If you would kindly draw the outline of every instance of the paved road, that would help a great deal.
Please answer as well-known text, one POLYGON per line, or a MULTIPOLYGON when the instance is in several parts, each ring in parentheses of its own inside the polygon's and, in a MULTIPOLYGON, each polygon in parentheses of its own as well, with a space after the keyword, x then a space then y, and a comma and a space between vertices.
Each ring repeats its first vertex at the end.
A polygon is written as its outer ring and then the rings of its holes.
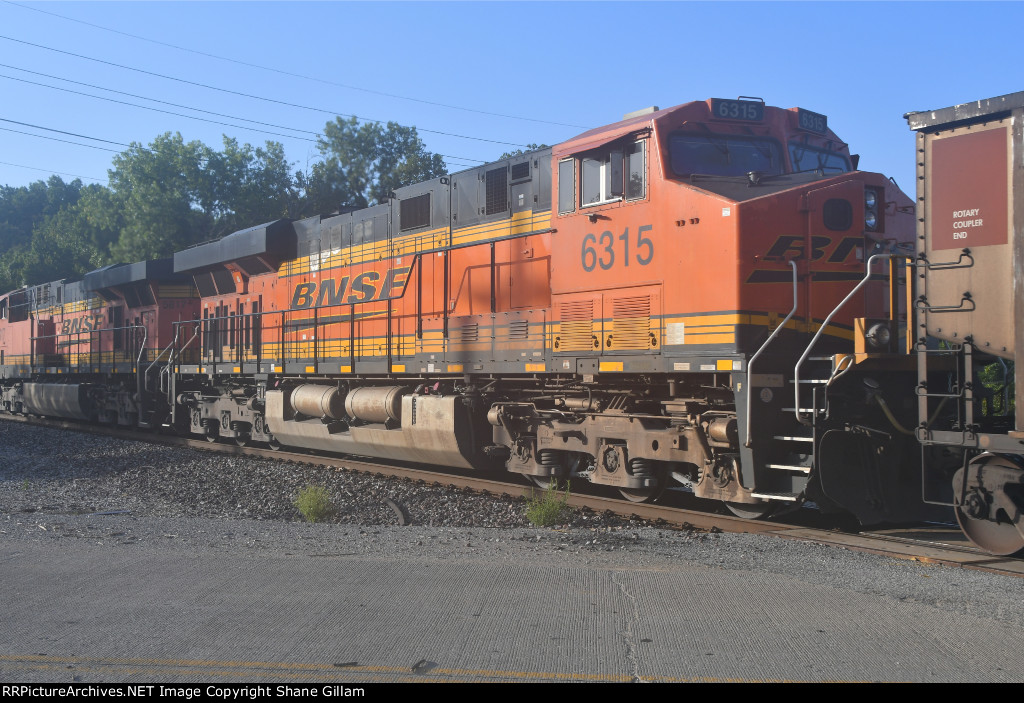
POLYGON ((173 521, 124 517, 0 516, 0 681, 165 682, 555 681, 1024 680, 1022 580, 743 535, 692 536, 649 530, 631 534, 513 530, 441 530, 422 528, 351 528, 200 521, 173 521))

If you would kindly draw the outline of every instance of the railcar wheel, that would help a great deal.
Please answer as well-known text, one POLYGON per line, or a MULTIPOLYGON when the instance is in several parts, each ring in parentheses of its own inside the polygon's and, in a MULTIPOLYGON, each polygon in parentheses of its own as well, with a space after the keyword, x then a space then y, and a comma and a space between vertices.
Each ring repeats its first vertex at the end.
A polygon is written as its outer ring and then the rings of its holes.
POLYGON ((619 488, 620 494, 630 502, 641 503, 653 502, 660 497, 664 490, 664 484, 659 484, 658 486, 639 489, 619 488))
POLYGON ((235 441, 236 445, 240 447, 244 447, 248 444, 249 438, 246 436, 236 436, 235 441))
POLYGON ((955 511, 957 520, 962 531, 969 541, 983 551, 996 555, 1003 556, 1013 555, 1024 550, 1024 537, 1019 528, 1012 523, 1000 523, 972 518, 957 507, 955 511))
POLYGON ((206 434, 205 436, 206 440, 210 443, 215 443, 218 441, 219 437, 218 435, 212 434, 206 434))
POLYGON ((655 502, 663 493, 667 484, 667 471, 657 463, 646 459, 634 458, 629 461, 630 473, 634 476, 655 479, 655 484, 641 488, 619 488, 620 494, 630 502, 641 503, 655 502))
POLYGON ((523 475, 527 482, 536 487, 543 489, 548 489, 554 477, 549 476, 531 475, 523 475))
POLYGON ((268 441, 268 448, 274 451, 280 451, 282 446, 280 442, 273 438, 268 441))
POLYGON ((769 503, 757 504, 748 504, 732 502, 724 502, 725 506, 734 516, 746 519, 756 520, 766 518, 776 507, 769 503))

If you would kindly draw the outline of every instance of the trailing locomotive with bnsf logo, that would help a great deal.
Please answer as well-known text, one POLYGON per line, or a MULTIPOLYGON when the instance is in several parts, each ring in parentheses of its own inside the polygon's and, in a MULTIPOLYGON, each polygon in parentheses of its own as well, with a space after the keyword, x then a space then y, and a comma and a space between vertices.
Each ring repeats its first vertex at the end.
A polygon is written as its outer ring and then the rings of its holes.
MULTIPOLYGON (((857 159, 817 112, 770 107, 758 100, 715 99, 636 113, 561 144, 398 189, 385 202, 356 212, 263 224, 175 254, 172 261, 113 268, 77 284, 74 302, 95 320, 65 329, 69 300, 45 303, 34 288, 0 298, 4 408, 149 426, 167 425, 217 441, 256 442, 468 468, 504 468, 544 485, 566 479, 614 486, 629 500, 654 500, 667 489, 687 490, 752 518, 812 501, 822 509, 850 513, 865 523, 943 517, 949 508, 922 502, 916 368, 908 348, 906 279, 915 241, 914 203, 883 175, 857 170, 857 159), (172 290, 188 305, 162 308, 172 290)), ((943 466, 950 481, 958 467, 943 466)))

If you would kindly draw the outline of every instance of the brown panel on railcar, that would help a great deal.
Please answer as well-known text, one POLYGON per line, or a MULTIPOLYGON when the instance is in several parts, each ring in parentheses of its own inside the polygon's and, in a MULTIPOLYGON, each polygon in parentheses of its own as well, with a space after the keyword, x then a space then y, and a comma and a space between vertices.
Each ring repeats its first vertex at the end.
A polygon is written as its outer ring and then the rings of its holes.
POLYGON ((925 230, 924 253, 932 268, 927 272, 926 315, 927 335, 958 344, 970 335, 979 350, 1007 358, 1014 355, 1013 258, 1008 233, 1010 199, 1010 122, 1008 118, 925 135, 925 230), (958 263, 963 249, 969 250, 974 265, 945 268, 941 265, 958 263))

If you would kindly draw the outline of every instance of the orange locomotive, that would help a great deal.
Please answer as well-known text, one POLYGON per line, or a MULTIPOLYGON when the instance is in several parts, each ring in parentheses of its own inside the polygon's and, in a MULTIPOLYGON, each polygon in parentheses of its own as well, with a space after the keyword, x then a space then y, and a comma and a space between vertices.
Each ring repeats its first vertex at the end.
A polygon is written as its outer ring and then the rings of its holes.
POLYGON ((203 300, 202 360, 175 367, 176 419, 207 435, 404 460, 478 468, 502 466, 546 484, 551 478, 573 477, 618 487, 630 500, 651 500, 667 487, 683 487, 751 516, 811 499, 823 507, 851 511, 867 522, 921 515, 917 448, 893 424, 912 424, 913 372, 885 361, 901 339, 905 304, 893 293, 901 267, 876 265, 867 278, 864 264, 874 255, 911 247, 914 225, 912 202, 882 175, 855 171, 856 159, 816 112, 770 108, 757 100, 713 100, 644 111, 556 146, 400 189, 387 202, 357 212, 261 226, 176 255, 175 270, 194 274, 203 300), (839 468, 822 474, 822 454, 839 468))
POLYGON ((378 206, 337 215, 269 223, 175 254, 174 272, 193 276, 201 300, 197 323, 183 317, 166 358, 165 386, 142 378, 138 395, 180 429, 217 437, 468 468, 505 468, 546 484, 556 477, 616 486, 630 500, 650 500, 672 487, 724 502, 739 515, 756 516, 811 500, 824 509, 851 512, 864 522, 921 517, 919 446, 899 429, 914 424, 913 389, 917 379, 904 350, 905 301, 895 292, 914 237, 913 203, 883 175, 856 171, 856 158, 816 112, 768 107, 762 101, 713 99, 662 110, 649 108, 555 146, 399 189, 378 206))
POLYGON ((173 274, 171 258, 128 265, 114 265, 89 273, 79 282, 56 281, 25 288, 0 297, 0 405, 6 411, 59 416, 128 426, 157 427, 167 416, 168 408, 161 393, 146 392, 147 386, 168 384, 166 361, 177 322, 196 318, 199 300, 190 278, 173 274))

